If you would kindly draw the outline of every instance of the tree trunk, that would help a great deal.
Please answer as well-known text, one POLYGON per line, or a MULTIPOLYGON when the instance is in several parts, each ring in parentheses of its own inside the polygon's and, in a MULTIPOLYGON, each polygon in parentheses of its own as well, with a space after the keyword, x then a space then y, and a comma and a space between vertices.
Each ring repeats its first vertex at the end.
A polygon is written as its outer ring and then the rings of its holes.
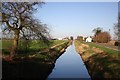
POLYGON ((13 47, 11 53, 11 57, 13 57, 17 54, 18 48, 19 35, 19 30, 15 30, 14 33, 14 34, 13 47))

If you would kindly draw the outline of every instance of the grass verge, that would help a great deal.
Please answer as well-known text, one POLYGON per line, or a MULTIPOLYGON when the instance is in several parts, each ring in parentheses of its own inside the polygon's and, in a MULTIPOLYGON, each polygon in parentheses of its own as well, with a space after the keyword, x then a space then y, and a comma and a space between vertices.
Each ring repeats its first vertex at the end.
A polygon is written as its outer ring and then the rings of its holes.
POLYGON ((119 68, 120 64, 120 56, 118 56, 118 51, 113 50, 105 47, 96 45, 93 43, 88 43, 76 41, 75 42, 76 46, 75 44, 77 50, 80 54, 83 60, 84 61, 90 75, 93 80, 94 80, 109 79, 107 78, 115 80, 117 79, 120 79, 120 71, 119 73, 120 67, 119 68), (83 50, 82 54, 81 51, 82 50, 79 50, 81 46, 83 47, 82 43, 83 44, 90 46, 86 48, 82 48, 83 50), (91 54, 92 53, 94 54, 91 54))
MULTIPOLYGON (((59 45, 55 47, 50 49, 51 48, 47 49, 47 48, 44 50, 33 53, 25 54, 19 54, 11 61, 3 59, 2 62, 2 78, 3 80, 6 79, 4 80, 9 79, 30 79, 37 80, 35 79, 39 80, 37 79, 42 80, 46 80, 48 76, 51 72, 54 67, 54 63, 57 58, 63 53, 65 49, 68 45, 69 41, 64 41, 65 42, 64 43, 59 45)), ((61 42, 55 42, 55 44, 58 44, 63 42, 63 41, 59 41, 61 42)))

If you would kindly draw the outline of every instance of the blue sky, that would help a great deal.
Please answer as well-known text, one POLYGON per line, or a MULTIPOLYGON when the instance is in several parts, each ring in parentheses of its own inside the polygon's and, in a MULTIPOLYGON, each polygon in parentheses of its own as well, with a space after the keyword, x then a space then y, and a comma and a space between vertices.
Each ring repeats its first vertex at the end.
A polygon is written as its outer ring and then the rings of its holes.
POLYGON ((44 23, 48 24, 49 29, 50 27, 51 35, 55 38, 59 38, 68 36, 73 36, 75 37, 79 35, 82 36, 91 36, 93 35, 92 30, 97 27, 101 27, 102 28, 106 31, 111 30, 111 34, 113 34, 113 24, 117 22, 118 10, 118 3, 116 2, 48 2, 40 8, 38 10, 34 15, 34 17, 39 19, 44 23))

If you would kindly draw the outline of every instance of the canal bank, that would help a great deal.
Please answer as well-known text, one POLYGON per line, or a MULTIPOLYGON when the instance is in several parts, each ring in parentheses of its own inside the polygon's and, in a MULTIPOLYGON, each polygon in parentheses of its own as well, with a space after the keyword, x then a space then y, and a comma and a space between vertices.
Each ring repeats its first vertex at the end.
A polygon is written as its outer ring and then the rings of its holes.
POLYGON ((77 40, 75 40, 75 44, 77 52, 80 54, 86 66, 86 68, 87 68, 92 80, 109 80, 107 79, 114 80, 119 80, 120 78, 119 72, 120 68, 119 65, 120 67, 120 59, 118 55, 118 52, 116 52, 116 53, 109 49, 109 50, 103 47, 103 48, 98 47, 100 46, 93 45, 93 43, 89 43, 81 42, 77 40), (107 50, 109 51, 107 52, 105 52, 104 49, 107 50))
POLYGON ((56 60, 54 69, 52 71, 48 77, 48 80, 50 79, 57 78, 61 78, 59 79, 66 78, 75 78, 77 79, 80 78, 78 79, 82 78, 80 79, 85 78, 89 80, 90 80, 90 77, 86 68, 80 56, 76 51, 75 49, 74 42, 73 44, 69 46, 63 54, 64 55, 62 55, 56 60))
POLYGON ((24 79, 41 80, 46 80, 46 79, 51 72, 54 67, 54 63, 59 56, 63 54, 65 50, 70 44, 70 42, 66 42, 66 43, 61 44, 50 49, 49 52, 42 53, 38 53, 36 54, 37 56, 30 57, 26 57, 23 59, 16 59, 13 61, 5 61, 3 58, 2 63, 2 80, 6 80, 13 79, 11 80, 15 79, 19 80, 24 79), (49 58, 48 60, 44 59, 46 60, 42 60, 39 56, 40 54, 49 56, 49 58))

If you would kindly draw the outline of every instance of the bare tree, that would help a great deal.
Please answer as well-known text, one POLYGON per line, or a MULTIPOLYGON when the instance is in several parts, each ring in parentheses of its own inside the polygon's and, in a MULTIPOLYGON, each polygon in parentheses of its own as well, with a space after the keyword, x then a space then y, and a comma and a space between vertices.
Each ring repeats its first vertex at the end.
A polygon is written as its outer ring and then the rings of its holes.
POLYGON ((91 31, 94 33, 94 40, 93 41, 97 42, 98 38, 97 40, 98 37, 97 36, 101 33, 103 29, 99 27, 95 28, 91 31))
POLYGON ((37 6, 41 5, 40 6, 44 3, 42 2, 3 2, 2 5, 2 19, 3 31, 9 31, 9 32, 13 31, 14 33, 14 37, 13 41, 14 39, 13 46, 13 51, 12 49, 11 54, 13 57, 16 53, 17 55, 18 46, 18 42, 20 37, 26 37, 28 40, 28 38, 37 39, 47 40, 47 38, 49 34, 47 27, 47 25, 43 24, 36 19, 33 18, 32 15, 34 12, 35 11, 37 10, 36 7, 37 6))
POLYGON ((81 41, 82 43, 83 39, 83 36, 77 36, 77 40, 81 41))
POLYGON ((118 23, 119 24, 115 24, 114 27, 114 31, 115 35, 117 38, 117 40, 120 40, 120 24, 118 23))
POLYGON ((100 33, 101 33, 103 29, 99 27, 95 28, 91 31, 94 32, 95 37, 96 36, 100 33))
POLYGON ((106 32, 102 32, 100 33, 95 37, 97 42, 102 43, 106 43, 110 41, 111 39, 111 37, 109 33, 105 31, 106 32))
POLYGON ((70 36, 70 40, 73 40, 73 36, 70 36))
POLYGON ((117 40, 120 40, 120 13, 119 11, 118 18, 118 23, 114 24, 114 31, 116 37, 117 35, 117 40))

